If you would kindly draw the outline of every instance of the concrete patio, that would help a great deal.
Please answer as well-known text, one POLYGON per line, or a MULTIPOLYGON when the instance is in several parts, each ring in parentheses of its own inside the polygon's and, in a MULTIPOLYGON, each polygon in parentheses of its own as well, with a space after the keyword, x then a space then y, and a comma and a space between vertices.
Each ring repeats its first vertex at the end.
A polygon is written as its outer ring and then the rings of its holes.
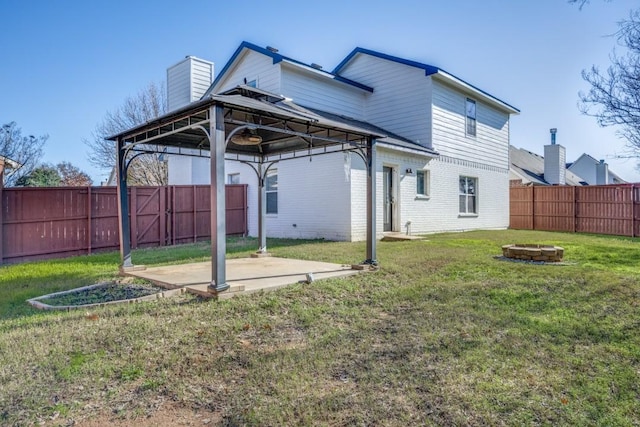
MULTIPOLYGON (((267 291, 276 289, 302 281, 307 281, 307 274, 311 273, 314 280, 347 276, 357 274, 359 270, 352 269, 352 265, 347 265, 273 257, 226 259, 226 265, 227 283, 231 286, 228 290, 218 293, 217 298, 226 299, 240 294, 256 292, 262 290, 267 291)), ((213 298, 217 296, 207 291, 211 278, 211 262, 206 262, 195 263, 127 270, 125 274, 129 276, 144 278, 169 289, 183 288, 188 292, 208 298, 213 298)))

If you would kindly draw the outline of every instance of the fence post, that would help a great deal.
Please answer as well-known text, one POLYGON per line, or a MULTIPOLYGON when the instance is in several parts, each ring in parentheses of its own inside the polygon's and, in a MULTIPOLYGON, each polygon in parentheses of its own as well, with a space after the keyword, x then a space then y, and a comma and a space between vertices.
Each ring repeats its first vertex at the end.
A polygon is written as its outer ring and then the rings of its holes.
POLYGON ((575 233, 577 232, 578 204, 578 191, 576 186, 572 186, 573 200, 573 232, 575 233))
POLYGON ((171 245, 175 245, 176 243, 176 201, 175 203, 176 197, 176 186, 172 186, 171 211, 171 245))
POLYGON ((193 185, 192 197, 193 213, 192 222, 193 220, 193 225, 192 229, 193 233, 193 242, 196 243, 197 241, 197 189, 196 185, 193 185))
POLYGON ((91 186, 88 186, 87 189, 87 243, 87 253, 90 254, 92 253, 92 235, 93 237, 92 230, 92 197, 91 186))
POLYGON ((138 235, 137 228, 137 209, 138 205, 137 194, 137 187, 133 185, 130 189, 131 193, 131 201, 129 209, 130 209, 131 225, 131 245, 133 249, 137 248, 137 233, 138 235))
POLYGON ((536 187, 535 185, 531 185, 531 230, 536 230, 535 219, 535 191, 536 187))
POLYGON ((242 212, 244 220, 244 227, 243 237, 249 236, 248 235, 248 213, 247 215, 248 207, 248 199, 247 195, 248 185, 244 183, 243 192, 243 210, 242 212))
MULTIPOLYGON (((640 222, 640 191, 636 191, 636 189, 640 189, 640 184, 631 184, 631 237, 636 237, 640 236, 636 231, 636 227, 640 222)), ((640 227, 637 227, 638 228, 640 231, 640 227)))
POLYGON ((166 196, 168 187, 162 185, 159 190, 159 211, 158 215, 159 221, 159 246, 165 246, 167 233, 166 232, 166 196))

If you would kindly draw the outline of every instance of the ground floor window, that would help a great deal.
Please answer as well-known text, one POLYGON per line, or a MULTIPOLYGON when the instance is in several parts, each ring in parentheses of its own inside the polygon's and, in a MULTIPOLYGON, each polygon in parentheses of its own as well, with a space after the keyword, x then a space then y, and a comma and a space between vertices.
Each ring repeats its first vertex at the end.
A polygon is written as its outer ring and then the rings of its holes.
POLYGON ((240 174, 238 173, 227 174, 228 179, 227 180, 227 184, 233 185, 234 184, 240 184, 240 174))
POLYGON ((477 178, 468 177, 464 176, 460 176, 459 181, 459 212, 465 214, 477 214, 477 178))
POLYGON ((266 214, 278 214, 278 179, 277 170, 270 170, 267 174, 265 181, 266 201, 266 214))
POLYGON ((416 170, 416 185, 417 183, 416 191, 417 195, 429 197, 430 193, 430 170, 416 170))

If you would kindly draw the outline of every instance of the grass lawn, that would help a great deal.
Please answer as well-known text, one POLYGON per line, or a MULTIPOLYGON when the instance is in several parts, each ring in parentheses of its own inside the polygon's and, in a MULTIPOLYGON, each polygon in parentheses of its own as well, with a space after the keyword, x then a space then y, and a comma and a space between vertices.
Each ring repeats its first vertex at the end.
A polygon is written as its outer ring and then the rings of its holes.
MULTIPOLYGON (((380 271, 302 285, 218 302, 183 296, 146 303, 110 306, 90 311, 38 312, 25 304, 27 298, 113 278, 117 269, 117 253, 0 267, 0 425, 188 425, 583 425, 640 425, 640 239, 519 231, 491 231, 433 235, 426 241, 379 243, 380 271), (567 266, 535 265, 495 260, 502 243, 543 243, 564 246, 567 266)), ((351 264, 364 258, 365 243, 336 243, 272 241, 269 250, 275 255, 351 264)), ((147 265, 207 260, 209 246, 198 244, 134 252, 134 262, 147 265)), ((255 240, 230 240, 229 256, 245 256, 257 247, 255 240)))

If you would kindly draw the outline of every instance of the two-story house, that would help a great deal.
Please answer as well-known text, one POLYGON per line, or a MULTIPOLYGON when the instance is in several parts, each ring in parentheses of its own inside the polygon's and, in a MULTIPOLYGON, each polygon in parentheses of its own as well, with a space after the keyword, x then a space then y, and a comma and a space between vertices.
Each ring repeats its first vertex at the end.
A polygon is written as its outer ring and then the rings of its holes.
MULTIPOLYGON (((244 41, 202 96, 225 92, 239 85, 246 85, 286 97, 298 105, 369 123, 384 130, 387 137, 377 141, 377 235, 389 231, 419 233, 459 230, 505 228, 509 225, 509 115, 519 113, 518 109, 440 68, 356 47, 331 73, 314 64, 306 64, 282 55, 275 48, 263 48, 244 41)), ((364 240, 366 232, 366 174, 363 160, 354 153, 341 152, 306 158, 289 160, 272 165, 266 180, 267 202, 267 230, 269 237, 324 238, 332 240, 364 240)), ((246 183, 249 187, 249 234, 257 235, 258 209, 257 177, 249 165, 228 160, 226 170, 228 183, 246 183)), ((203 159, 183 158, 179 161, 169 162, 169 180, 171 184, 207 183, 207 165, 198 165, 203 159), (194 179, 197 169, 206 172, 194 179)), ((177 95, 169 93, 169 100, 177 95)))

